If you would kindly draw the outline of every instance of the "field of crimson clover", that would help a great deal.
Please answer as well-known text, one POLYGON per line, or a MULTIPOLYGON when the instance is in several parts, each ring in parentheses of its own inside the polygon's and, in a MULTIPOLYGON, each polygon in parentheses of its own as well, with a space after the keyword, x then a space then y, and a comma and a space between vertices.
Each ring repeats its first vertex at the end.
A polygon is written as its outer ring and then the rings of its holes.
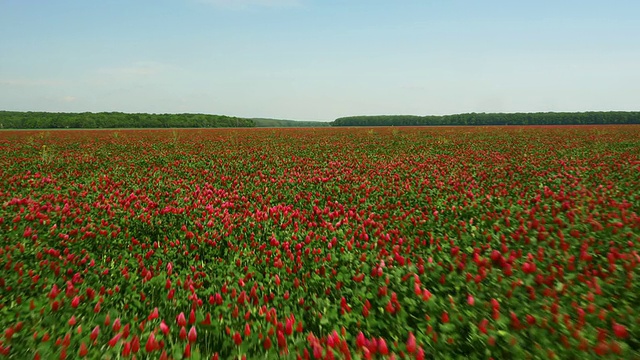
POLYGON ((601 356, 629 359, 640 358, 640 126, 584 127, 380 128, 48 131, 2 131, 0 140, 0 358, 31 359, 97 358, 110 359, 222 359, 237 358, 330 359, 551 358, 574 359, 601 356))

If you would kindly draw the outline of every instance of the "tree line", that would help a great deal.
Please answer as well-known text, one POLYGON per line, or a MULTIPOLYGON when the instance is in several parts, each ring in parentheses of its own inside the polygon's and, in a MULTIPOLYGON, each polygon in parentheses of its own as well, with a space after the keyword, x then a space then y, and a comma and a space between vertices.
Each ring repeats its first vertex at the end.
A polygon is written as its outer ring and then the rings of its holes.
POLYGON ((473 113, 437 116, 391 115, 369 116, 353 116, 339 118, 332 122, 330 126, 443 126, 466 125, 473 126, 496 125, 576 125, 599 124, 640 124, 640 112, 627 112, 614 111, 610 112, 555 112, 533 113, 473 113))
POLYGON ((475 126, 498 125, 577 125, 600 124, 640 124, 640 112, 623 112, 619 111, 603 112, 557 112, 535 113, 473 113, 437 116, 395 115, 363 116, 352 116, 339 118, 330 123, 320 122, 267 119, 249 119, 219 115, 197 114, 162 114, 105 112, 93 113, 89 112, 75 113, 0 111, 0 129, 50 129, 83 128, 89 129, 102 128, 209 128, 232 127, 302 127, 337 126, 447 126, 462 125, 475 126))
POLYGON ((92 112, 74 113, 32 112, 0 111, 0 128, 9 129, 50 129, 83 128, 91 129, 100 128, 209 128, 232 127, 254 127, 255 123, 249 119, 218 115, 196 114, 158 114, 136 113, 108 112, 90 113, 92 112))

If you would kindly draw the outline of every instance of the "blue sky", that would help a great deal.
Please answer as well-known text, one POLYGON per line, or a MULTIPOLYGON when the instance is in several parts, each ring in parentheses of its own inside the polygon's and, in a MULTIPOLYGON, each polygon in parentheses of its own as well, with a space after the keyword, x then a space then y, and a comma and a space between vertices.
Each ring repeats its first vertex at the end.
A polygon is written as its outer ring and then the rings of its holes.
POLYGON ((0 109, 42 111, 112 111, 166 113, 188 112, 310 120, 331 120, 341 116, 368 114, 443 114, 473 112, 640 110, 640 1, 546 0, 533 1, 499 0, 93 0, 0 0, 0 109))

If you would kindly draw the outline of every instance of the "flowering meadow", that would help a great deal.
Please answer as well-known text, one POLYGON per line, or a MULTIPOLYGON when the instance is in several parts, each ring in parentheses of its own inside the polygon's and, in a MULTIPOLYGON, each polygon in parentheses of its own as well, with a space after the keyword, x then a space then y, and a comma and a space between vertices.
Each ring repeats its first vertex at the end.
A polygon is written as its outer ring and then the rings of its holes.
POLYGON ((533 359, 640 358, 640 126, 472 127, 173 130, 1 131, 0 141, 0 359, 159 359, 383 359, 533 359))

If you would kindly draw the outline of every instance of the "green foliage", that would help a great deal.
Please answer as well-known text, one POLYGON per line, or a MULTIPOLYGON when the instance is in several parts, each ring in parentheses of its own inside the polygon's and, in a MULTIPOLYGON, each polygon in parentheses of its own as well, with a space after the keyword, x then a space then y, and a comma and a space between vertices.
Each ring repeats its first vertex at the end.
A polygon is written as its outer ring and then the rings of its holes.
POLYGON ((156 114, 109 112, 93 113, 89 112, 81 113, 22 112, 8 111, 0 111, 0 129, 40 129, 93 128, 210 128, 233 127, 255 127, 254 121, 248 119, 218 115, 196 114, 156 114))
POLYGON ((330 126, 445 126, 460 125, 477 126, 500 125, 583 125, 606 124, 640 124, 640 112, 547 112, 545 113, 474 113, 438 116, 391 115, 369 116, 356 116, 337 118, 330 126))

